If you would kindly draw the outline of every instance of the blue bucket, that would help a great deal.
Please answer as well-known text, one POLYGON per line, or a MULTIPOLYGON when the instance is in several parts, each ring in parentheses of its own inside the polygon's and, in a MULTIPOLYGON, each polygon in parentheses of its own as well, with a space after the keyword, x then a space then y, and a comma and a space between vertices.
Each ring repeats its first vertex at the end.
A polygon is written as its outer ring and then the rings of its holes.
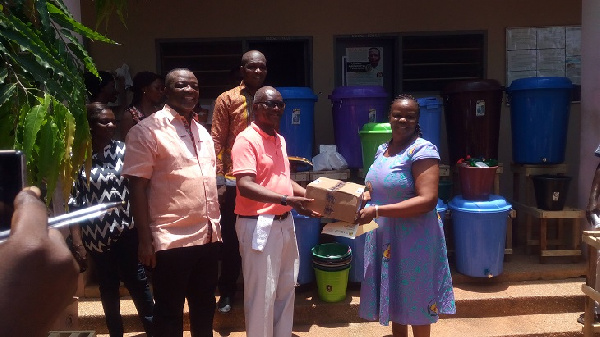
POLYGON ((300 264, 299 265, 299 272, 297 280, 297 283, 301 285, 311 283, 315 281, 315 276, 313 266, 312 248, 318 244, 321 227, 319 218, 313 218, 298 214, 295 210, 291 210, 294 219, 296 238, 298 247, 300 264))
POLYGON ((417 98, 420 108, 420 115, 419 122, 424 139, 428 140, 436 146, 439 152, 441 150, 440 137, 440 130, 442 110, 443 105, 441 99, 434 97, 417 98))
POLYGON ((338 242, 347 245, 351 248, 353 256, 350 264, 351 268, 349 274, 348 281, 358 283, 362 282, 364 278, 364 257, 365 235, 361 235, 353 239, 348 238, 339 236, 334 239, 338 242))
POLYGON ((457 271, 465 275, 475 277, 494 277, 500 275, 503 270, 503 260, 505 247, 507 218, 512 207, 503 197, 496 195, 490 195, 489 200, 482 201, 466 200, 459 195, 450 200, 449 206, 453 223, 455 246, 455 257, 457 271))
POLYGON ((361 146, 361 141, 359 136, 359 132, 366 123, 373 122, 377 123, 386 122, 390 104, 389 97, 384 88, 380 86, 347 86, 336 88, 329 97, 332 102, 333 123, 335 140, 338 152, 345 158, 350 168, 362 168, 363 164, 361 146))
POLYGON ((448 205, 447 204, 443 202, 443 200, 438 198, 438 202, 436 206, 436 210, 438 214, 438 215, 442 220, 443 221, 445 219, 446 213, 448 209, 448 205))
POLYGON ((570 80, 565 77, 533 77, 514 80, 507 90, 509 96, 511 111, 512 145, 513 162, 521 164, 556 164, 564 162, 569 115, 571 103, 571 93, 573 86, 570 80))
POLYGON ((295 156, 311 160, 314 146, 314 104, 318 99, 309 87, 278 87, 277 89, 281 94, 286 106, 284 113, 280 121, 280 132, 286 140, 287 146, 287 152, 289 156, 295 156))

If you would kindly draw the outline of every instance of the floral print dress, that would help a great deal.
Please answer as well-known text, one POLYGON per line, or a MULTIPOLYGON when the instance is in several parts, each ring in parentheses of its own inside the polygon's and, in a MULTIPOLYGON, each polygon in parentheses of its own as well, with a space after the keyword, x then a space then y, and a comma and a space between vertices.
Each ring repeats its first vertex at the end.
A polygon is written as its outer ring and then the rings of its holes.
MULTIPOLYGON (((375 220, 380 227, 366 234, 364 253, 364 281, 362 282, 359 315, 367 320, 378 320, 383 325, 388 325, 390 321, 406 325, 426 325, 436 322, 439 314, 452 314, 456 311, 450 271, 447 258, 447 252, 442 223, 435 209, 425 214, 411 218, 391 218, 381 217, 375 220)), ((379 147, 365 180, 367 184, 372 186, 370 203, 380 205, 400 202, 415 196, 415 184, 411 169, 412 163, 417 160, 429 158, 440 159, 435 145, 419 137, 403 151, 392 157, 383 156, 388 144, 384 144, 379 147)))

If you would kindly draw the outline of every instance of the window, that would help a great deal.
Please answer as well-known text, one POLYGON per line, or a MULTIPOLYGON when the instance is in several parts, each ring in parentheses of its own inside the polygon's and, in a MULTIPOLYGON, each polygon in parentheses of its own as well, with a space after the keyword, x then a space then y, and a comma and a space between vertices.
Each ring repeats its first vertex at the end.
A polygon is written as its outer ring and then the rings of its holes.
POLYGON ((384 62, 383 79, 382 84, 388 93, 395 94, 402 92, 439 92, 450 82, 461 80, 482 79, 486 77, 486 32, 469 32, 431 33, 420 33, 370 34, 336 37, 335 63, 336 85, 344 85, 349 72, 355 71, 360 72, 360 65, 367 62, 353 62, 349 68, 346 61, 352 57, 351 53, 361 47, 381 47, 384 62))
POLYGON ((312 40, 307 37, 268 37, 251 39, 237 38, 216 40, 200 39, 196 40, 180 39, 157 40, 157 47, 158 72, 164 75, 172 69, 181 67, 190 69, 196 76, 199 82, 201 99, 214 99, 221 93, 234 87, 240 83, 239 70, 240 60, 244 52, 254 49, 260 50, 267 57, 269 72, 264 85, 281 86, 308 86, 312 85, 311 70, 309 62, 312 56, 312 40))
POLYGON ((401 37, 401 63, 402 91, 410 92, 441 91, 448 83, 459 80, 485 79, 484 54, 484 34, 477 34, 437 35, 405 36, 401 37))

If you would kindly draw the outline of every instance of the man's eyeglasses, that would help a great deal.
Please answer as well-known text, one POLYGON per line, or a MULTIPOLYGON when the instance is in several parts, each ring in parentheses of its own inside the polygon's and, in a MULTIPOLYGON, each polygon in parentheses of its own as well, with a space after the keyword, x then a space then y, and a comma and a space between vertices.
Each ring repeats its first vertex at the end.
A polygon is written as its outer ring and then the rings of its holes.
POLYGON ((285 107, 285 102, 281 101, 273 100, 266 100, 268 101, 256 102, 258 104, 263 104, 268 107, 268 108, 273 109, 276 107, 280 109, 284 109, 285 107))

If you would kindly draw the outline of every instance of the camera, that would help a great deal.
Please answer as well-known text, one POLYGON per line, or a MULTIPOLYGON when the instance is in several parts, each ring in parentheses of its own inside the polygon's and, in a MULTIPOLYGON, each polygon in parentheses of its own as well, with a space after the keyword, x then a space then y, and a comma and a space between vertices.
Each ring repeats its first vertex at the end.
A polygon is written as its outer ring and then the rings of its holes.
POLYGON ((13 210, 13 203, 16 196, 23 188, 26 182, 26 164, 25 157, 22 151, 16 150, 0 150, 0 230, 5 230, 10 229, 13 210))

